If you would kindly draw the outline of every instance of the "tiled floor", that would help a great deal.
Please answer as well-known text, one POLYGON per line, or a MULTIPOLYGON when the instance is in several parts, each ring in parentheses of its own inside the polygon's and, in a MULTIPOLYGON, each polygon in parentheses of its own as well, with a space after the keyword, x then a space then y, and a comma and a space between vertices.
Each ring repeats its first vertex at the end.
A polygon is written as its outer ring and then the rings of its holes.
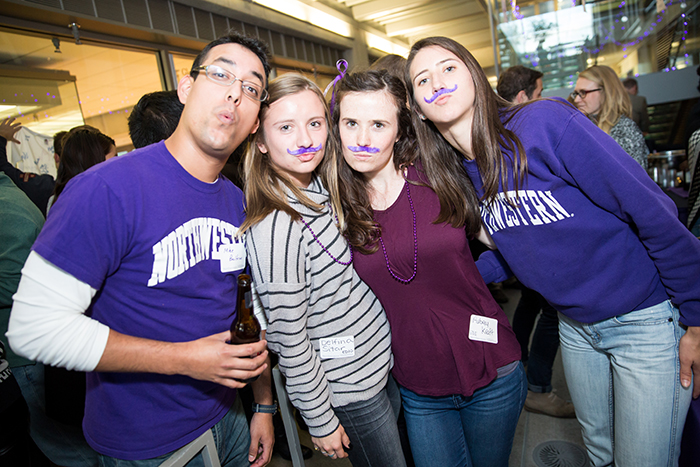
MULTIPOLYGON (((538 463, 533 456, 534 449, 543 443, 555 440, 564 441, 583 447, 579 426, 575 419, 559 419, 523 411, 518 424, 508 467, 539 467, 548 464, 538 463)), ((559 396, 568 399, 569 395, 565 381, 560 357, 558 354, 553 371, 553 386, 559 396)), ((338 460, 331 460, 315 452, 313 457, 304 464, 308 467, 351 467, 350 462, 344 459, 338 460)), ((510 301, 502 306, 510 320, 519 299, 520 291, 513 289, 504 289, 510 301)), ((276 454, 269 465, 273 467, 283 467, 292 466, 291 461, 286 461, 276 454)), ((300 432, 302 443, 310 447, 312 446, 307 432, 300 432)))

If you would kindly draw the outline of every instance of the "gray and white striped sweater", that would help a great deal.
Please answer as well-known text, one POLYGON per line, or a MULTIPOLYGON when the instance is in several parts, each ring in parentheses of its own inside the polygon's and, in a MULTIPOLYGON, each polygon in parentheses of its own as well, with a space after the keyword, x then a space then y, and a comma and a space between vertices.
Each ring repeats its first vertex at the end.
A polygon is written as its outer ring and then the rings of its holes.
POLYGON ((286 388, 291 401, 300 411, 313 437, 327 436, 337 429, 339 422, 332 409, 373 397, 385 386, 393 361, 390 330, 384 310, 372 291, 359 277, 351 265, 342 265, 332 259, 329 253, 340 261, 348 262, 351 256, 347 243, 338 230, 329 208, 328 193, 316 177, 304 193, 325 208, 319 214, 301 204, 288 193, 291 206, 301 214, 309 227, 300 222, 293 222, 286 213, 276 211, 248 230, 246 239, 248 257, 254 282, 268 321, 267 334, 268 347, 279 356, 279 365, 286 378, 286 388), (321 358, 320 339, 349 337, 354 337, 354 356, 339 358, 321 358))

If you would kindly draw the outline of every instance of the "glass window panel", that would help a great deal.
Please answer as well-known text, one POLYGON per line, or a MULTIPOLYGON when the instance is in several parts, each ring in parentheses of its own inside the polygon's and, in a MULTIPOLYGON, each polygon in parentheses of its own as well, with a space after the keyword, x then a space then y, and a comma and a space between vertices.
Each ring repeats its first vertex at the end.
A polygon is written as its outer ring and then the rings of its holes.
POLYGON ((697 39, 700 32, 700 1, 665 2, 666 8, 657 12, 657 2, 646 0, 588 0, 584 7, 579 0, 548 0, 537 4, 533 15, 534 1, 517 1, 518 11, 513 11, 512 2, 495 2, 499 9, 505 4, 508 11, 499 13, 498 38, 499 55, 502 68, 520 64, 538 69, 544 73, 544 89, 549 90, 573 87, 577 73, 594 64, 610 66, 620 76, 634 76, 663 71, 671 71, 698 65, 700 53, 700 43, 697 39))
POLYGON ((48 75, 44 78, 34 79, 4 76, 4 72, 0 68, 0 119, 15 117, 24 126, 38 133, 51 136, 60 131, 84 124, 83 116, 80 108, 75 81, 71 80, 58 80, 48 75))
POLYGON ((174 67, 176 72, 177 81, 179 81, 182 77, 187 76, 190 72, 195 56, 191 56, 176 54, 172 54, 174 67))
POLYGON ((535 6, 533 5, 527 5, 529 6, 524 6, 520 8, 520 12, 524 17, 528 17, 536 15, 535 14, 535 6))
POLYGON ((131 146, 128 134, 127 118, 130 110, 145 93, 162 90, 156 52, 128 49, 123 47, 92 44, 84 40, 80 46, 69 40, 52 41, 51 36, 21 34, 8 30, 0 30, 0 62, 26 70, 28 77, 33 72, 40 74, 50 73, 73 76, 74 82, 59 84, 60 104, 46 106, 31 114, 25 112, 21 118, 23 124, 32 129, 43 128, 42 133, 68 130, 77 124, 90 124, 115 139, 118 147, 131 146), (77 89, 78 102, 77 110, 70 97, 77 89))
POLYGON ((539 5, 539 13, 542 14, 555 11, 555 4, 553 0, 542 2, 539 5))

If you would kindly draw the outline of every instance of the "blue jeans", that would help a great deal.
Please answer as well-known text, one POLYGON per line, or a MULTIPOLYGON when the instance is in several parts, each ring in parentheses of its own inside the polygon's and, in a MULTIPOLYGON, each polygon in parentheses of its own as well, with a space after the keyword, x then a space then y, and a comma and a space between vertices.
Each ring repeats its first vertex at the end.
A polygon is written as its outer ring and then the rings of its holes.
MULTIPOLYGON (((225 416, 215 426, 211 428, 217 449, 217 453, 222 467, 236 467, 249 465, 248 454, 251 439, 248 424, 240 400, 237 396, 235 402, 225 416)), ((100 467, 156 467, 169 458, 173 452, 151 459, 129 461, 100 455, 99 460, 100 467)), ((188 462, 187 467, 204 467, 204 461, 201 453, 188 462)))
POLYGON ((66 425, 46 416, 44 390, 44 365, 39 363, 11 368, 14 374, 30 412, 30 435, 34 442, 48 459, 55 464, 74 467, 94 467, 98 465, 98 454, 87 443, 80 427, 66 425))
POLYGON ((567 382, 588 453, 593 466, 674 466, 678 464, 681 435, 691 399, 692 389, 683 389, 680 383, 679 341, 684 332, 679 325, 679 311, 667 301, 658 305, 591 324, 580 323, 560 314, 560 331, 562 355, 567 382))
POLYGON ((406 466, 401 445, 396 418, 385 389, 369 400, 356 402, 340 407, 334 407, 334 411, 352 444, 352 449, 346 451, 353 467, 389 467, 393 466, 400 467, 406 466))
POLYGON ((527 386, 523 367, 520 362, 515 370, 509 374, 496 379, 486 386, 475 391, 472 396, 453 395, 439 397, 421 396, 401 386, 401 392, 411 448, 416 467, 431 467, 435 466, 448 467, 507 467, 517 424, 527 393, 527 386))

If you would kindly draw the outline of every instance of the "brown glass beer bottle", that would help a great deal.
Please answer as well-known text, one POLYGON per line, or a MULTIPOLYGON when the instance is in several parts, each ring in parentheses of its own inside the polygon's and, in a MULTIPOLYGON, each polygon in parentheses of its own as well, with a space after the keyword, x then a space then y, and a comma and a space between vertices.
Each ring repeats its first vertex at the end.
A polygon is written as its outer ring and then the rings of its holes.
MULTIPOLYGON (((260 341, 261 328, 259 322, 254 314, 253 305, 253 299, 251 287, 251 277, 245 273, 238 276, 238 286, 236 310, 236 317, 231 326, 230 330, 231 334, 230 341, 231 344, 246 344, 260 341)), ((242 382, 249 383, 257 379, 257 377, 246 380, 242 380, 242 382)))

